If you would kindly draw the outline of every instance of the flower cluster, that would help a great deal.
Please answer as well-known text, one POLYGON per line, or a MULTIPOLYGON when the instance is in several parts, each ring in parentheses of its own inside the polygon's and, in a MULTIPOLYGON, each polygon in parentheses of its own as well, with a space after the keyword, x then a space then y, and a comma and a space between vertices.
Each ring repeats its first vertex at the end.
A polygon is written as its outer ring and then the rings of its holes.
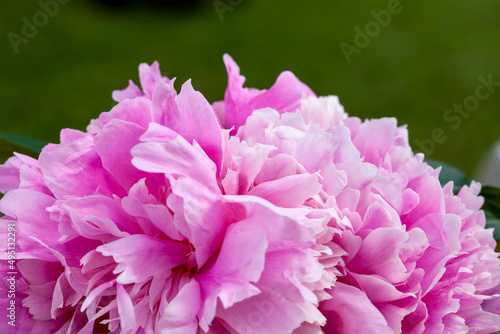
MULTIPOLYGON (((491 230, 486 229, 479 184, 474 182, 454 196, 452 182, 441 188, 437 171, 426 164, 421 154, 414 155, 408 143, 408 131, 393 118, 366 120, 347 116, 336 96, 318 97, 290 72, 283 72, 269 90, 246 89, 238 67, 227 54, 224 59, 229 77, 224 100, 211 104, 186 81, 178 94, 172 80, 161 75, 158 63, 139 65, 141 89, 131 81, 126 89, 112 93, 118 105, 91 121, 86 132, 62 129, 59 144, 47 144, 37 160, 17 153, 0 167, 0 191, 6 195, 0 200, 2 248, 7 249, 7 226, 16 226, 17 333, 119 333, 130 334, 177 333, 181 334, 222 333, 489 333, 500 330, 500 263, 491 230)), ((11 302, 7 296, 8 280, 1 285, 0 307, 5 310, 11 302)), ((0 269, 6 278, 10 269, 4 252, 0 269)), ((4 320, 0 332, 13 330, 4 320)))

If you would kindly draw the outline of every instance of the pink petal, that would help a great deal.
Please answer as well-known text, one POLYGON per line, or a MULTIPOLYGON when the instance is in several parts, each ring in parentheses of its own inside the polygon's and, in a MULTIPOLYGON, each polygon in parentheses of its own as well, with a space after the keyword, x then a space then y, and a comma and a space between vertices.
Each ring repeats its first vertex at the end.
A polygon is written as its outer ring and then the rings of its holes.
POLYGON ((378 275, 393 283, 400 283, 407 279, 409 275, 403 263, 399 257, 399 252, 402 245, 408 238, 408 234, 400 228, 377 228, 370 233, 363 241, 361 248, 354 258, 349 263, 349 270, 357 273, 374 275, 378 275))
POLYGON ((353 142, 360 152, 361 156, 365 157, 364 161, 373 163, 378 166, 380 159, 384 157, 388 152, 397 128, 397 120, 394 118, 384 118, 380 119, 375 119, 362 124, 361 128, 354 138, 353 142))
POLYGON ((142 179, 132 187, 128 196, 122 199, 123 208, 127 213, 136 217, 142 217, 147 219, 142 225, 139 218, 138 221, 144 233, 153 236, 157 235, 160 230, 173 240, 182 240, 184 237, 179 232, 175 226, 173 221, 173 217, 168 208, 168 207, 160 203, 154 196, 150 195, 144 179, 142 179))
POLYGON ((118 312, 120 317, 121 333, 126 334, 134 334, 136 331, 136 324, 135 317, 134 306, 130 297, 127 292, 121 284, 117 284, 117 300, 118 312))
POLYGON ((197 281, 193 279, 188 283, 182 287, 177 295, 162 311, 163 315, 158 322, 158 329, 162 332, 176 334, 196 334, 198 331, 198 324, 197 315, 201 307, 201 300, 200 287, 197 281))
POLYGON ((318 180, 318 174, 299 174, 297 175, 292 175, 281 178, 280 179, 260 184, 251 189, 247 194, 250 195, 261 197, 280 207, 291 208, 302 206, 306 200, 316 195, 321 191, 322 187, 318 180))
POLYGON ((166 77, 162 76, 160 69, 159 64, 156 60, 150 66, 145 63, 140 64, 139 69, 139 75, 140 81, 144 94, 148 99, 152 98, 155 88, 161 83, 168 83, 171 81, 166 77))
MULTIPOLYGON (((51 246, 59 246, 58 240, 59 236, 57 223, 51 220, 46 209, 54 204, 54 198, 47 195, 30 190, 20 189, 9 191, 0 201, 0 211, 8 216, 18 218, 16 223, 17 229, 16 250, 17 258, 38 258, 53 261, 53 256, 46 249, 42 248, 29 237, 32 236, 41 239, 51 246)), ((7 237, 5 232, 5 238, 2 238, 1 243, 7 243, 7 237)))
POLYGON ((121 273, 117 278, 117 282, 121 284, 126 284, 138 282, 143 282, 155 275, 159 274, 186 262, 187 256, 189 249, 185 244, 178 242, 153 238, 145 235, 136 234, 128 236, 107 244, 98 247, 96 250, 106 256, 112 256, 118 264, 113 273, 121 273))
POLYGON ((171 103, 167 105, 166 122, 167 126, 181 135, 191 144, 195 139, 201 147, 216 165, 219 171, 221 167, 223 152, 223 135, 220 127, 218 123, 217 117, 211 106, 203 96, 202 94, 194 90, 189 79, 182 87, 181 91, 175 100, 176 106, 171 103))
POLYGON ((212 275, 220 275, 221 278, 228 277, 237 281, 242 280, 246 282, 257 282, 264 268, 265 256, 268 244, 266 238, 266 231, 258 222, 250 220, 244 220, 237 223, 230 225, 226 233, 220 252, 214 265, 207 274, 212 275))
POLYGON ((151 109, 151 101, 142 97, 134 99, 126 99, 120 102, 115 106, 108 112, 101 113, 99 119, 102 125, 104 125, 110 122, 114 119, 118 119, 129 122, 134 123, 144 128, 147 128, 149 123, 152 121, 150 107, 151 109))
POLYGON ((370 301, 362 291, 354 287, 338 282, 334 286, 330 291, 332 298, 321 303, 320 307, 327 320, 327 324, 323 328, 328 333, 343 333, 347 334, 356 333, 363 333, 392 334, 394 333, 390 328, 382 315, 370 301))
POLYGON ((224 225, 226 221, 222 205, 218 200, 218 196, 205 187, 201 184, 191 179, 186 178, 175 181, 171 179, 172 193, 168 198, 167 203, 168 207, 174 212, 174 223, 179 231, 189 239, 195 249, 196 260, 199 267, 203 266, 206 262, 219 248, 224 236, 224 225))
POLYGON ((277 298, 268 293, 261 293, 242 302, 238 303, 227 309, 219 306, 217 312, 218 317, 220 317, 239 333, 268 333, 285 334, 290 333, 295 329, 299 327, 306 318, 302 310, 294 304, 288 301, 284 298, 277 298))
POLYGON ((133 157, 130 152, 133 147, 139 143, 139 139, 146 130, 138 125, 129 122, 113 119, 111 122, 105 125, 100 133, 96 136, 94 140, 97 152, 101 158, 103 167, 112 174, 115 178, 125 189, 129 189, 139 180, 147 176, 147 174, 136 169, 131 162, 133 157), (122 135, 126 132, 126 136, 122 135))
POLYGON ((192 146, 182 136, 178 136, 169 142, 148 142, 139 144, 134 147, 131 152, 133 157, 132 164, 140 170, 153 173, 161 173, 170 174, 176 177, 188 177, 208 187, 213 191, 220 192, 215 176, 216 172, 216 165, 202 150, 192 146))
POLYGON ((77 196, 86 196, 91 195, 97 192, 109 196, 112 194, 124 195, 124 191, 122 187, 118 185, 115 179, 102 167, 102 163, 93 142, 93 137, 89 135, 72 142, 68 142, 58 145, 52 152, 41 152, 39 160, 40 166, 47 186, 57 198, 61 198, 66 195, 77 196))
POLYGON ((120 102, 123 100, 128 99, 132 99, 143 96, 141 91, 140 91, 139 87, 134 84, 132 80, 129 80, 129 84, 125 89, 121 90, 116 90, 112 92, 112 97, 114 101, 120 102))
POLYGON ((15 157, 11 157, 2 165, 0 165, 0 193, 6 193, 11 190, 18 188, 20 182, 20 178, 19 176, 22 163, 19 158, 15 157))
POLYGON ((244 124, 247 117, 255 110, 267 107, 277 110, 279 113, 294 112, 300 107, 300 100, 304 97, 315 95, 306 85, 301 82, 290 72, 282 72, 273 86, 268 91, 260 91, 253 89, 242 88, 245 79, 240 73, 239 68, 230 56, 226 54, 224 58, 228 74, 228 85, 225 95, 225 124, 226 128, 235 127, 232 133, 236 133, 239 127, 244 124))
POLYGON ((291 154, 310 174, 320 170, 325 167, 328 163, 333 161, 334 151, 334 147, 338 145, 338 142, 329 134, 325 132, 316 132, 311 134, 307 134, 297 142, 291 154))

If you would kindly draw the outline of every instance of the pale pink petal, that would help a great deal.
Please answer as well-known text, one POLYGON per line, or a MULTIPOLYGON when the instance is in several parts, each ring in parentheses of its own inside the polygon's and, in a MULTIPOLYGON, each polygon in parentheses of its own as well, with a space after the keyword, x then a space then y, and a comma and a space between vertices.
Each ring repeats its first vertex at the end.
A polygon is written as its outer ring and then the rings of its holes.
POLYGON ((334 149, 339 143, 329 134, 325 132, 317 132, 312 134, 308 134, 299 140, 290 154, 310 173, 314 173, 324 168, 329 162, 333 161, 334 149))
POLYGON ((0 193, 6 193, 11 190, 18 188, 20 181, 20 176, 19 178, 20 170, 22 164, 19 158, 15 157, 10 157, 4 164, 0 165, 0 193))
POLYGON ((390 334, 394 333, 388 325, 382 314, 379 312, 362 291, 352 286, 337 282, 335 286, 331 291, 332 298, 326 301, 322 302, 320 306, 323 313, 328 319, 326 326, 323 327, 327 333, 343 333, 347 334, 356 333, 371 333, 390 334))
POLYGON ((220 304, 216 314, 226 322, 239 333, 267 333, 286 334, 291 332, 298 327, 305 320, 305 316, 301 309, 284 298, 278 298, 273 296, 269 293, 261 293, 229 308, 225 310, 220 304))
POLYGON ((399 228, 377 228, 370 233, 363 241, 362 245, 359 251, 349 264, 349 269, 354 272, 380 276, 392 283, 399 283, 407 279, 409 275, 406 271, 404 264, 399 257, 399 252, 403 244, 408 238, 408 234, 399 228))
POLYGON ((143 90, 145 96, 149 99, 151 99, 154 91, 157 86, 161 83, 169 83, 170 80, 166 77, 162 76, 160 70, 159 63, 156 61, 149 65, 145 63, 140 64, 139 69, 139 75, 141 86, 143 90))
POLYGON ((137 85, 135 85, 133 81, 129 79, 129 84, 125 89, 121 90, 116 90, 112 92, 112 97, 114 101, 121 102, 122 100, 129 99, 133 99, 142 96, 142 93, 137 85))
POLYGON ((162 316, 158 324, 158 328, 160 331, 175 334, 194 334, 198 333, 198 322, 196 317, 201 307, 200 298, 200 287, 197 281, 193 279, 188 283, 182 287, 177 295, 162 311, 162 316))
POLYGON ((117 291, 117 300, 118 312, 120 317, 121 333, 126 334, 135 334, 136 330, 135 316, 134 307, 129 295, 121 283, 116 285, 117 291))
POLYGON ((322 187, 318 180, 318 174, 299 174, 284 177, 277 180, 262 183, 251 189, 247 194, 250 195, 261 197, 280 207, 290 208, 302 206, 306 200, 316 195, 321 191, 322 187))

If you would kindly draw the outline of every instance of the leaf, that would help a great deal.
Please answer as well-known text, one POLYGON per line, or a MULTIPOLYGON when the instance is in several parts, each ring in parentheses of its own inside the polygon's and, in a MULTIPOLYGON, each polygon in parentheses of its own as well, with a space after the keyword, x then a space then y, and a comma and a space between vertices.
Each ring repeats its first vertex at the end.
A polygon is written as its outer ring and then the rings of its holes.
POLYGON ((425 159, 425 162, 434 168, 442 167, 439 176, 439 180, 442 186, 446 185, 450 181, 454 181, 453 191, 456 195, 464 185, 470 185, 471 180, 469 178, 465 173, 456 167, 450 165, 443 162, 430 159, 425 159))
POLYGON ((14 152, 16 152, 31 156, 36 158, 45 144, 45 143, 25 136, 3 132, 0 132, 0 163, 2 163, 12 156, 14 152))
POLYGON ((492 219, 494 220, 487 220, 486 224, 486 228, 494 228, 494 233, 493 235, 495 240, 498 241, 500 240, 500 220, 496 219, 492 219))
POLYGON ((20 146, 32 151, 36 153, 40 153, 42 149, 46 144, 44 142, 22 135, 4 132, 0 132, 0 138, 1 138, 10 142, 18 146, 20 146))
POLYGON ((500 188, 495 187, 487 185, 483 185, 481 190, 480 195, 484 197, 485 201, 483 207, 485 214, 488 210, 496 219, 500 219, 500 188))

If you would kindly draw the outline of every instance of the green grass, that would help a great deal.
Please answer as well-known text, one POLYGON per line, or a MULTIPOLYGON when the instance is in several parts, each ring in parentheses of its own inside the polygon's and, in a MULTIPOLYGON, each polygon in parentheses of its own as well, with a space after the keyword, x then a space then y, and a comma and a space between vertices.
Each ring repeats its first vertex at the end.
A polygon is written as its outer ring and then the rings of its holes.
POLYGON ((0 3, 0 131, 27 135, 43 141, 58 141, 59 129, 66 127, 84 129, 91 119, 112 107, 111 91, 125 87, 130 77, 137 82, 137 66, 142 62, 159 61, 164 74, 177 78, 177 89, 187 78, 192 78, 194 87, 212 101, 222 99, 227 79, 221 55, 228 51, 238 63, 247 79, 247 86, 268 88, 282 70, 291 70, 319 95, 337 94, 349 114, 362 118, 397 117, 400 124, 408 124, 411 144, 416 152, 415 140, 429 138, 434 128, 442 128, 448 137, 429 157, 462 168, 470 175, 484 151, 499 137, 500 113, 500 87, 456 130, 443 120, 443 113, 455 103, 460 103, 476 89, 478 76, 491 74, 500 82, 499 47, 498 39, 500 2, 494 0, 425 2, 421 1, 401 1, 402 13, 392 16, 391 22, 348 64, 339 47, 340 42, 353 43, 355 25, 361 28, 372 19, 369 11, 386 9, 388 1, 366 1, 354 4, 347 1, 285 1, 243 0, 242 4, 224 14, 224 22, 220 20, 210 0, 191 11, 153 10, 143 7, 132 7, 121 10, 112 10, 96 7, 92 1, 74 1, 61 6, 58 14, 15 54, 6 34, 10 32, 20 34, 23 16, 31 18, 40 8, 36 1, 4 1, 0 3))

